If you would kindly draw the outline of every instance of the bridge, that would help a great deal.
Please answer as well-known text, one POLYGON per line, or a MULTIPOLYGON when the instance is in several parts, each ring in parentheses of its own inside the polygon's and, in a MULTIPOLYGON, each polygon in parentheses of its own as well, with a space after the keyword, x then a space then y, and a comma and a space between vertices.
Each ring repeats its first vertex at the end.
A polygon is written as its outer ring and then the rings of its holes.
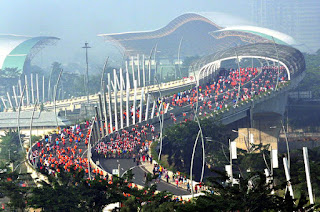
MULTIPOLYGON (((172 105, 170 101, 166 101, 165 95, 179 91, 189 90, 191 86, 195 88, 191 91, 197 91, 199 96, 199 86, 204 86, 214 79, 218 78, 220 69, 224 61, 233 60, 244 60, 249 59, 259 61, 261 67, 266 66, 272 66, 274 74, 271 84, 268 89, 263 89, 256 94, 248 95, 244 93, 254 82, 264 78, 264 75, 271 72, 260 70, 256 70, 256 77, 246 77, 251 80, 241 82, 240 66, 239 69, 239 75, 235 79, 239 81, 236 86, 214 96, 209 96, 208 100, 218 102, 224 97, 226 92, 235 93, 236 100, 234 103, 233 99, 224 101, 225 107, 213 110, 205 117, 214 116, 218 117, 223 124, 230 124, 240 122, 236 125, 245 127, 238 129, 239 133, 237 144, 239 148, 244 148, 250 134, 257 138, 257 142, 264 143, 267 141, 271 144, 272 149, 276 149, 276 140, 280 130, 280 125, 287 100, 287 95, 288 91, 295 87, 304 78, 305 65, 304 58, 301 52, 293 48, 288 46, 264 43, 238 47, 214 54, 204 58, 191 66, 194 71, 193 78, 178 81, 165 84, 138 88, 135 80, 133 89, 129 89, 130 85, 128 78, 124 81, 120 73, 120 83, 117 87, 117 77, 115 74, 113 92, 111 92, 112 84, 108 84, 108 93, 103 92, 103 101, 100 94, 90 96, 91 101, 97 102, 98 107, 95 108, 95 117, 92 123, 89 145, 88 144, 89 156, 89 160, 92 167, 101 171, 106 175, 110 174, 111 167, 120 162, 108 162, 109 159, 97 160, 97 157, 90 157, 95 154, 94 149, 99 143, 107 141, 115 137, 125 131, 129 131, 133 128, 149 125, 160 126, 159 122, 166 126, 172 124, 172 114, 177 117, 181 118, 184 113, 188 112, 193 113, 194 109, 205 113, 209 110, 201 110, 202 100, 198 95, 196 99, 197 106, 192 105, 176 106, 172 105), (240 121, 247 118, 249 121, 243 125, 240 121), (126 88, 126 98, 123 97, 124 87, 126 88), (240 138, 242 134, 249 135, 243 139, 240 138), (133 116, 128 115, 129 111, 133 111, 133 116), (252 96, 249 98, 239 98, 242 96, 252 96), (130 102, 132 102, 132 107, 128 107, 130 102), (128 112, 126 116, 123 116, 124 112, 128 112), (280 72, 280 66, 284 68, 280 72), (160 96, 161 103, 158 102, 160 96)), ((75 102, 75 98, 71 100, 65 100, 64 104, 75 102)), ((123 160, 121 167, 130 168, 125 165, 123 165, 129 161, 123 160)), ((86 101, 85 96, 76 101, 81 102, 86 101)), ((172 98, 171 94, 167 99, 172 98)), ((53 107, 47 105, 47 108, 53 107)), ((66 107, 61 103, 62 107, 66 107)))

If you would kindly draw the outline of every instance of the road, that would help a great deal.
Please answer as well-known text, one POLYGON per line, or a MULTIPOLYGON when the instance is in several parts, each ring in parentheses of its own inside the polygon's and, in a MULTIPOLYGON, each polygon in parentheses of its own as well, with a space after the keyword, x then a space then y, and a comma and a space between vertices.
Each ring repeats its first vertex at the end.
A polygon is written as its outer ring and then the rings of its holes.
MULTIPOLYGON (((133 181, 136 184, 140 185, 144 185, 145 184, 144 177, 144 173, 148 171, 141 165, 140 166, 136 166, 136 162, 135 164, 132 159, 101 159, 103 160, 99 160, 100 166, 106 171, 110 173, 112 173, 112 169, 116 169, 118 168, 118 164, 120 164, 120 176, 122 176, 125 171, 131 169, 132 167, 132 173, 134 174, 133 181)), ((160 183, 157 183, 157 190, 162 191, 168 191, 176 195, 188 195, 191 193, 181 188, 175 188, 177 187, 162 180, 161 179, 160 183)))

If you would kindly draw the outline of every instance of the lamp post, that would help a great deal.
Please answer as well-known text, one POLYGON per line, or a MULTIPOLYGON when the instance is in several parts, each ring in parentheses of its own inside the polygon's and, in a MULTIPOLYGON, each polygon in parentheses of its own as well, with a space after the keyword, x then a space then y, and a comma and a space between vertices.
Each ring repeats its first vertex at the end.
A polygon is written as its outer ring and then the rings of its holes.
POLYGON ((85 83, 86 91, 87 99, 87 103, 89 103, 89 89, 88 85, 89 81, 88 70, 88 48, 92 48, 90 47, 89 47, 87 42, 85 42, 85 46, 81 48, 84 48, 86 52, 86 78, 85 83))

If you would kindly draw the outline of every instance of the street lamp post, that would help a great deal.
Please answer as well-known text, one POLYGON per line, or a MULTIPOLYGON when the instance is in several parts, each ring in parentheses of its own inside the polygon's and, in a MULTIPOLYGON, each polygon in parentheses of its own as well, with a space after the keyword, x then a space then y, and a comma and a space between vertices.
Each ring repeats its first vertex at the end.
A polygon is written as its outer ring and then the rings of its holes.
POLYGON ((85 83, 86 91, 87 99, 87 103, 89 103, 89 89, 88 85, 89 81, 88 70, 88 48, 92 48, 90 47, 89 47, 87 42, 85 42, 85 46, 81 48, 84 48, 86 52, 86 78, 85 83))

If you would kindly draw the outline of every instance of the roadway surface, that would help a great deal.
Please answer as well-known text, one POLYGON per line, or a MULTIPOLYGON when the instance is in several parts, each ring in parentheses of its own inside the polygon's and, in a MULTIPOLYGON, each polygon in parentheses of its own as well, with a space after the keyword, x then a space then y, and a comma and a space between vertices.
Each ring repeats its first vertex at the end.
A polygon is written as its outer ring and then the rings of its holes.
MULTIPOLYGON (((112 173, 112 169, 118 169, 118 164, 120 164, 120 176, 122 176, 127 170, 132 169, 132 173, 134 174, 133 178, 133 182, 136 184, 141 185, 145 185, 144 174, 149 172, 141 165, 137 166, 135 162, 133 162, 133 159, 101 159, 103 160, 99 160, 100 165, 106 171, 110 173, 112 173)), ((162 191, 168 191, 176 195, 190 195, 190 192, 184 189, 180 188, 178 188, 175 186, 162 180, 158 183, 156 183, 157 187, 157 190, 162 191)), ((154 181, 151 183, 154 184, 154 181)))

